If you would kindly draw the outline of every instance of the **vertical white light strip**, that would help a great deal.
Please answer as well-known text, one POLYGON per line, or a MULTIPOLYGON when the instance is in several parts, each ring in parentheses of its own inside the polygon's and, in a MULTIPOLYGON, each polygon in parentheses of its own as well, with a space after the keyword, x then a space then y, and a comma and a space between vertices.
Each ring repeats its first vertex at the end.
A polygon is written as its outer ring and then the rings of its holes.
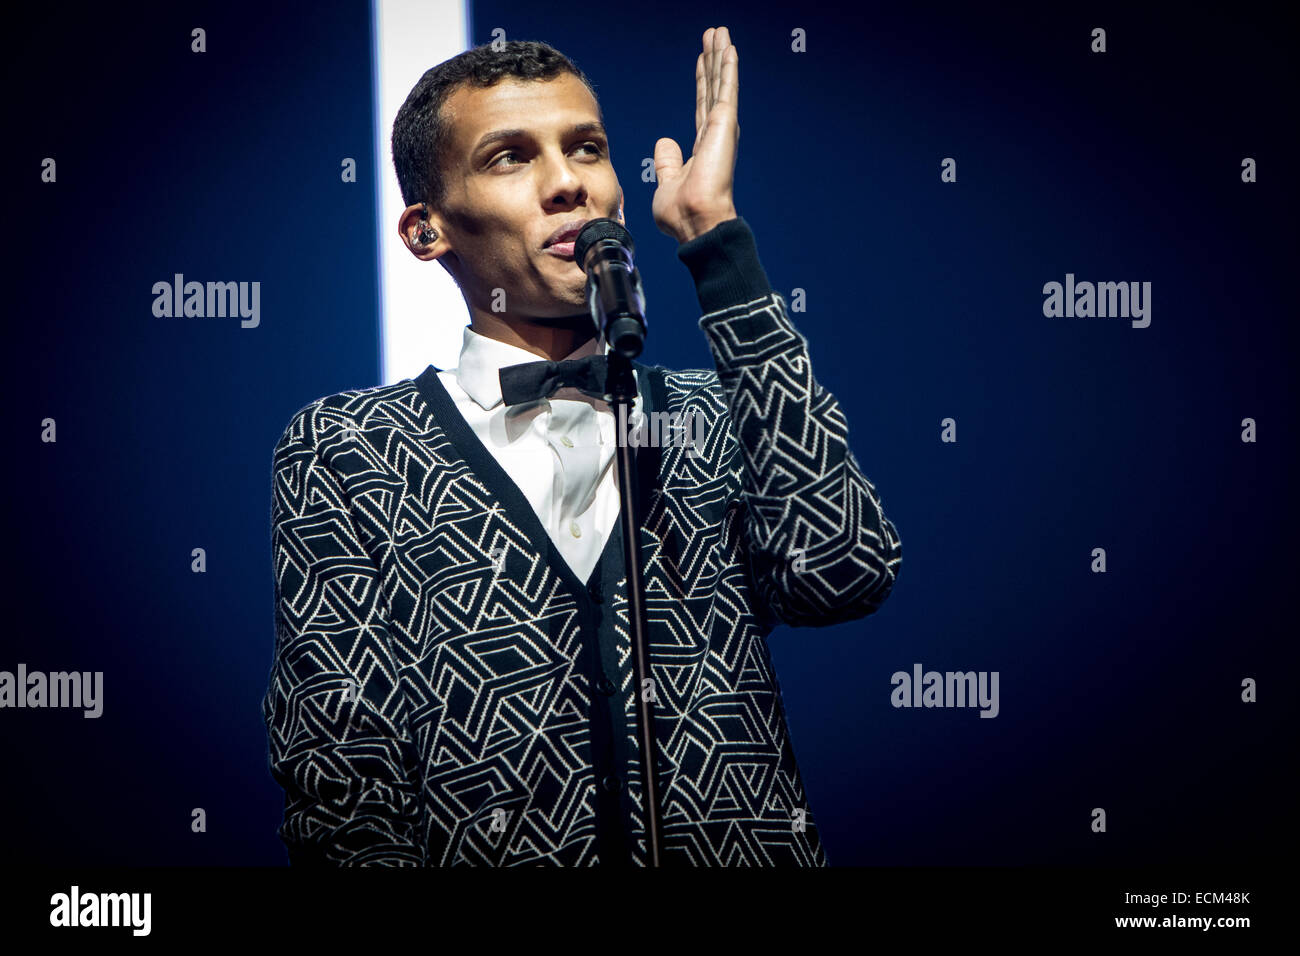
POLYGON ((391 156, 391 129, 396 113, 422 74, 429 68, 469 48, 471 19, 468 0, 372 0, 373 73, 372 84, 375 100, 375 163, 378 179, 376 194, 379 228, 379 289, 381 385, 418 375, 431 363, 443 369, 456 367, 468 314, 461 292, 442 266, 434 261, 422 262, 410 254, 397 234, 397 224, 404 207, 391 156))

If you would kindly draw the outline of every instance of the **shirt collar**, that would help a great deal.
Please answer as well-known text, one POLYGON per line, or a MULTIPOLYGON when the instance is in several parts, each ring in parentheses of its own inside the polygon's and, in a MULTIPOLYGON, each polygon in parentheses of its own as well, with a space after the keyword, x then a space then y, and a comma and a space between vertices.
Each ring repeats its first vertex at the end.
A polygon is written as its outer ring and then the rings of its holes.
MULTIPOLYGON (((454 372, 461 387, 483 410, 490 410, 503 401, 498 371, 505 366, 544 360, 534 352, 482 335, 465 326, 458 367, 454 372)), ((603 340, 593 336, 563 359, 568 360, 595 354, 607 354, 609 348, 600 344, 603 340)))

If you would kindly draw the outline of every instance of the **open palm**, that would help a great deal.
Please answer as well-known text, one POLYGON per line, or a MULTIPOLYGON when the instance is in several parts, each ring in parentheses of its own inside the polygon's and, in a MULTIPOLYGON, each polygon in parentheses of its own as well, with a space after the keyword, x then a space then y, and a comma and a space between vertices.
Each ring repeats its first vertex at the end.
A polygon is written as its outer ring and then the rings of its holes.
POLYGON ((737 217, 733 200, 733 182, 739 133, 738 116, 738 50, 731 42, 727 27, 709 28, 703 35, 704 50, 697 59, 695 120, 697 132, 690 159, 683 163, 682 151, 675 140, 665 137, 657 140, 653 151, 657 185, 652 201, 652 214, 657 228, 683 243, 723 221, 737 217))

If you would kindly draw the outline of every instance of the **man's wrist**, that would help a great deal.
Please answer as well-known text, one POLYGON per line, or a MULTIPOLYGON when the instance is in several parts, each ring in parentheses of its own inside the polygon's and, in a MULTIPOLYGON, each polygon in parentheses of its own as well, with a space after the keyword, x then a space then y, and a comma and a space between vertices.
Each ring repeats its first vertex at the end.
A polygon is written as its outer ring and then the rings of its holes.
POLYGON ((711 230, 679 246, 676 255, 687 266, 693 277, 700 306, 705 314, 736 305, 751 302, 770 293, 771 285, 758 257, 754 236, 743 217, 721 222, 711 230))
POLYGON ((679 243, 685 243, 711 230, 723 222, 738 218, 738 214, 733 205, 720 210, 706 212, 689 217, 686 223, 685 231, 678 239, 679 243))

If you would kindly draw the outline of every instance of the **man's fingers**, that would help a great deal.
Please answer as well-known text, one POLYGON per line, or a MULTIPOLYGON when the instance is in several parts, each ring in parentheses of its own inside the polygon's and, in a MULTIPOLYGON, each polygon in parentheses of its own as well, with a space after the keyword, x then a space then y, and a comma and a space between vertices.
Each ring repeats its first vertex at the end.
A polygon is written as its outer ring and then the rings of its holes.
POLYGON ((725 102, 735 109, 738 105, 738 51, 731 42, 728 27, 706 29, 702 37, 703 51, 697 59, 696 70, 696 145, 701 141, 709 121, 709 114, 719 102, 725 102))
POLYGON ((714 59, 713 84, 711 103, 716 103, 720 95, 726 48, 730 46, 729 32, 726 27, 720 27, 715 30, 713 39, 714 59))
POLYGON ((715 102, 728 104, 738 114, 738 49, 732 45, 724 54, 721 75, 719 93, 715 102))
POLYGON ((714 28, 708 28, 703 35, 703 48, 705 59, 706 75, 707 105, 711 107, 712 103, 712 82, 715 66, 713 55, 713 37, 715 32, 714 28))
POLYGON ((704 53, 697 58, 696 75, 696 105, 695 118, 697 133, 697 138, 702 130, 707 112, 708 85, 706 81, 704 53))

